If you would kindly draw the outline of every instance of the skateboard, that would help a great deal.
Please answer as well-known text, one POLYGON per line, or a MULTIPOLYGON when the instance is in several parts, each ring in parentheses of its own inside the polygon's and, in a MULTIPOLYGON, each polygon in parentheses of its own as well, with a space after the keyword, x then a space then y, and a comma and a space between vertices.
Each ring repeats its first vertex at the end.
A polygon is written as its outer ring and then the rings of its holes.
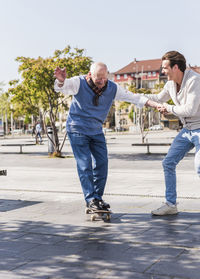
POLYGON ((111 213, 113 213, 109 210, 93 210, 89 208, 86 208, 85 211, 86 214, 91 214, 91 221, 94 221, 99 218, 104 219, 104 216, 106 220, 109 221, 110 221, 111 217, 111 213))
POLYGON ((7 170, 0 170, 0 176, 6 176, 7 174, 7 170))

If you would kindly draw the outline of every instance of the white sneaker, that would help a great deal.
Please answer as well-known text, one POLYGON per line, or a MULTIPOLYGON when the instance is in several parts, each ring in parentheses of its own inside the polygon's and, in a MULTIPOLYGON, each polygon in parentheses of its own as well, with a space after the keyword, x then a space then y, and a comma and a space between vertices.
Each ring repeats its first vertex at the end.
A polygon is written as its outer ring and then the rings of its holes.
POLYGON ((177 206, 178 205, 173 205, 166 203, 164 203, 161 207, 157 209, 152 211, 151 214, 154 215, 161 215, 159 216, 168 215, 174 215, 178 213, 177 206))

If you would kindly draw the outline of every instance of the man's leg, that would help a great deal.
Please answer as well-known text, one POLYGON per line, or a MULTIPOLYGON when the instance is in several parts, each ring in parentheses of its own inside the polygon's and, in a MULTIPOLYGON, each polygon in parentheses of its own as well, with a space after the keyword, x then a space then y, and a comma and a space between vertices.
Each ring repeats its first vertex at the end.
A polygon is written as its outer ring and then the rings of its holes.
POLYGON ((103 195, 107 179, 108 169, 108 161, 107 148, 104 133, 93 136, 92 135, 92 140, 90 144, 91 154, 92 152, 93 164, 93 174, 94 184, 95 196, 97 199, 101 200, 103 195))
POLYGON ((40 131, 38 134, 40 140, 40 144, 42 141, 42 137, 40 131))
POLYGON ((195 146, 196 149, 194 162, 195 168, 196 171, 200 178, 200 129, 196 129, 191 132, 192 134, 192 142, 195 146))
POLYGON ((176 204, 176 195, 177 197, 176 190, 176 168, 177 164, 184 158, 184 156, 195 146, 191 143, 189 135, 189 131, 185 129, 182 129, 180 133, 177 135, 172 144, 168 152, 168 153, 163 161, 163 166, 165 178, 166 192, 166 198, 167 202, 174 204, 176 204))
POLYGON ((82 134, 76 133, 68 133, 68 135, 77 165, 77 169, 82 188, 84 196, 85 199, 87 203, 94 199, 94 189, 93 180, 92 161, 90 147, 90 137, 82 134))
POLYGON ((166 193, 166 201, 167 203, 159 208, 159 209, 152 211, 153 216, 154 215, 162 215, 173 214, 177 213, 176 202, 176 196, 177 198, 176 189, 176 167, 177 165, 180 161, 186 154, 189 151, 195 146, 192 142, 191 144, 191 138, 188 130, 184 129, 182 129, 178 135, 177 135, 172 144, 166 156, 163 161, 163 166, 165 178, 166 193))

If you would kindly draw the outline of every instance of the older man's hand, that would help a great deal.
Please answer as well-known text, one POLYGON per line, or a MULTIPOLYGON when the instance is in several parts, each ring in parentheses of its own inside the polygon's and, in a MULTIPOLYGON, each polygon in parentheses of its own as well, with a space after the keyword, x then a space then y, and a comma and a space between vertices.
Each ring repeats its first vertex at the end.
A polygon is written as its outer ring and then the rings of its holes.
POLYGON ((166 104, 159 104, 157 107, 158 111, 163 114, 167 114, 168 113, 167 108, 165 105, 166 104))
POLYGON ((54 72, 54 77, 56 77, 56 78, 60 83, 64 83, 64 82, 66 78, 66 69, 65 68, 61 69, 60 67, 57 67, 54 72))

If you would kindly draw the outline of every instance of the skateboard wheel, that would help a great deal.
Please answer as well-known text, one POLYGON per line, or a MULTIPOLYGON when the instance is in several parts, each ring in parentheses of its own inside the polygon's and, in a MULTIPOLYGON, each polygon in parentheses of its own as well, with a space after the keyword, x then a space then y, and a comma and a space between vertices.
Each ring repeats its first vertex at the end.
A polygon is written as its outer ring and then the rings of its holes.
POLYGON ((90 211, 87 207, 85 210, 86 215, 87 213, 88 215, 90 211))

